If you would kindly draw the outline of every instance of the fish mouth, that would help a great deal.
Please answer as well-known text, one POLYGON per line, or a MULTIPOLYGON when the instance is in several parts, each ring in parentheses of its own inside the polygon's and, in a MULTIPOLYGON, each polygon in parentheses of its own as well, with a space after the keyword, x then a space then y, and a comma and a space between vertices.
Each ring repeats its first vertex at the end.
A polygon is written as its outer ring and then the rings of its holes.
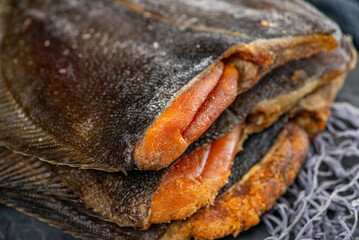
POLYGON ((304 37, 295 37, 289 41, 277 39, 266 41, 256 41, 246 45, 240 45, 231 47, 223 55, 223 59, 214 65, 209 73, 196 82, 186 91, 174 100, 171 104, 155 121, 144 134, 142 138, 137 143, 133 152, 133 156, 139 169, 147 170, 158 170, 168 166, 185 152, 189 145, 199 138, 221 114, 226 109, 233 103, 237 95, 246 91, 256 84, 260 79, 263 76, 275 67, 282 65, 290 60, 308 57, 322 50, 330 51, 338 46, 334 37, 317 34, 304 37))
POLYGON ((137 147, 134 153, 134 157, 138 160, 140 167, 144 169, 159 169, 169 165, 172 161, 180 156, 187 148, 190 144, 203 134, 219 115, 235 100, 237 93, 238 72, 233 64, 225 64, 219 62, 212 71, 174 101, 171 105, 159 118, 148 131, 145 137, 137 147))
POLYGON ((199 149, 187 156, 174 163, 170 168, 162 180, 160 185, 153 198, 151 206, 151 212, 150 223, 158 223, 170 221, 174 219, 182 219, 191 215, 195 212, 202 206, 212 203, 218 191, 227 181, 237 149, 238 141, 240 137, 241 127, 242 126, 238 125, 223 137, 210 144, 199 149))

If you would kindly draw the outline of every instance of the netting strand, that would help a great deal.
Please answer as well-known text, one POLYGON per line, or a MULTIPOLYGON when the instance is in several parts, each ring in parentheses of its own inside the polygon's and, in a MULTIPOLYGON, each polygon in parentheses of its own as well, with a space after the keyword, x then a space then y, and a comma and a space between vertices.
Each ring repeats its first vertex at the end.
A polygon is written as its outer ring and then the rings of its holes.
POLYGON ((281 197, 274 208, 263 216, 262 219, 271 237, 266 238, 266 240, 283 239, 341 239, 346 240, 353 239, 353 235, 358 234, 359 225, 358 222, 359 200, 359 109, 347 103, 335 103, 332 107, 332 114, 328 121, 326 130, 319 134, 314 140, 309 151, 307 159, 295 182, 288 190, 285 196, 281 197))

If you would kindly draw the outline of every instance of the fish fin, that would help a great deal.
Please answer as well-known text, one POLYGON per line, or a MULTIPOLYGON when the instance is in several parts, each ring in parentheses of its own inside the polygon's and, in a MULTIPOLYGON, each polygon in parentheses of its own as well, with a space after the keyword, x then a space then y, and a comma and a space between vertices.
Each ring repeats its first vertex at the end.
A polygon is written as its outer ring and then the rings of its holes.
POLYGON ((87 157, 81 152, 69 145, 65 143, 58 138, 46 131, 33 121, 29 117, 13 95, 12 95, 7 86, 3 76, 0 76, 0 133, 0 145, 10 148, 14 151, 22 153, 22 154, 35 156, 42 160, 54 163, 76 166, 83 164, 88 164, 93 162, 93 160, 87 157), (46 155, 46 159, 42 157, 46 155))
POLYGON ((155 193, 164 172, 128 172, 127 176, 120 172, 116 173, 111 173, 92 170, 84 170, 63 166, 58 166, 46 163, 32 157, 21 155, 0 147, 0 188, 13 191, 28 191, 32 193, 54 197, 69 202, 83 205, 88 209, 87 213, 92 215, 96 213, 104 220, 113 222, 120 226, 127 227, 137 227, 144 228, 149 226, 150 208, 154 192, 155 193))
POLYGON ((61 199, 41 193, 35 193, 31 191, 24 190, 0 188, 0 202, 15 208, 19 211, 32 216, 38 219, 73 235, 73 236, 85 239, 119 239, 123 240, 148 239, 156 239, 160 237, 167 227, 166 225, 156 225, 145 231, 140 231, 139 229, 128 227, 120 227, 113 223, 99 219, 86 213, 88 210, 83 205, 61 199))
MULTIPOLYGON (((20 211, 33 216, 49 224, 57 227, 78 237, 89 239, 156 239, 158 235, 164 231, 165 225, 154 226, 146 231, 141 231, 137 228, 129 227, 120 227, 116 224, 105 220, 103 216, 87 205, 70 188, 64 178, 68 178, 76 173, 70 170, 81 172, 96 172, 91 170, 86 170, 72 169, 68 167, 51 165, 40 161, 36 159, 21 155, 4 148, 0 148, 0 202, 15 208, 20 211), (60 174, 67 170, 70 175, 60 174)), ((108 175, 113 173, 103 173, 108 175)), ((73 181, 78 180, 73 177, 73 181)))

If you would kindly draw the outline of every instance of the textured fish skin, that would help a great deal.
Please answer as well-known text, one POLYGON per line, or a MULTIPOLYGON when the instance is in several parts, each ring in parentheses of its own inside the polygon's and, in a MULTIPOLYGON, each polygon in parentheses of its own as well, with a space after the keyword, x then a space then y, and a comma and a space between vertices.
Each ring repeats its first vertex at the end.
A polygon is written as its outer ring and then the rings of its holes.
POLYGON ((91 1, 7 0, 1 2, 1 74, 0 93, 1 105, 0 144, 16 151, 54 163, 113 171, 137 168, 132 153, 136 144, 146 131, 173 100, 206 74, 220 58, 226 58, 235 53, 256 67, 258 74, 248 82, 240 84, 244 89, 250 87, 265 73, 289 60, 308 56, 323 49, 332 49, 340 36, 337 26, 314 9, 299 1, 293 1, 289 5, 280 0, 255 4, 248 1, 224 2, 220 10, 205 9, 199 11, 200 7, 190 1, 177 1, 171 5, 190 17, 198 11, 198 25, 178 24, 178 15, 174 14, 174 19, 168 20, 174 10, 163 11, 166 1, 141 2, 136 1, 134 5, 124 1, 95 0, 91 1), (282 50, 287 48, 293 49, 292 54, 282 50), (233 14, 233 8, 238 9, 238 16, 233 14), (214 23, 212 15, 221 20, 214 23), (204 14, 208 10, 212 16, 204 14), (275 38, 275 40, 257 40, 275 38))
MULTIPOLYGON (((150 225, 149 221, 152 198, 160 184, 163 176, 167 169, 160 171, 147 171, 143 172, 135 171, 130 171, 127 176, 120 172, 113 173, 101 172, 93 170, 82 170, 75 168, 56 166, 45 163, 43 165, 39 164, 45 168, 45 172, 51 173, 51 177, 45 179, 46 185, 51 186, 55 183, 61 183, 66 192, 72 192, 72 197, 76 198, 88 207, 99 214, 102 218, 116 223, 121 226, 134 226, 142 228, 150 225)), ((307 78, 315 82, 318 69, 322 75, 327 71, 331 72, 335 71, 336 67, 325 67, 326 62, 321 59, 330 59, 333 55, 337 61, 341 62, 346 55, 346 51, 338 50, 338 51, 306 59, 310 64, 302 64, 307 78)), ((292 84, 292 71, 294 68, 289 65, 294 64, 295 67, 299 67, 296 61, 285 64, 290 66, 284 67, 280 75, 284 77, 279 81, 273 76, 269 75, 263 78, 259 84, 263 81, 274 88, 276 87, 276 83, 286 86, 292 84), (285 84, 286 81, 291 84, 285 84)), ((57 188, 48 188, 45 185, 37 190, 43 189, 42 192, 50 192, 57 188)), ((232 124, 231 121, 236 121, 236 119, 230 119, 230 121, 223 121, 221 127, 227 128, 225 124, 232 124)), ((301 87, 301 84, 294 84, 290 90, 293 91, 301 87)), ((332 65, 338 67, 337 71, 344 71, 341 64, 335 65, 333 61, 332 65)), ((261 87, 256 95, 263 94, 261 87)), ((238 168, 233 166, 233 171, 238 168)), ((275 98, 275 94, 269 96, 275 98)), ((303 78, 303 82, 308 81, 303 78)), ((265 93, 267 89, 263 87, 265 93)), ((246 107, 245 103, 243 106, 238 107, 246 107)), ((349 60, 346 60, 347 65, 349 60)))
POLYGON ((240 0, 227 0, 214 2, 210 0, 203 0, 194 2, 189 0, 181 0, 174 2, 167 0, 158 1, 154 0, 114 0, 121 3, 131 3, 135 4, 143 9, 148 10, 156 14, 172 20, 180 24, 202 27, 204 29, 210 28, 214 31, 228 30, 227 34, 237 35, 252 39, 257 38, 276 38, 279 36, 294 36, 299 33, 306 34, 313 32, 319 33, 332 28, 332 23, 321 13, 317 11, 303 1, 297 0, 286 1, 282 0, 278 1, 274 1, 266 0, 262 1, 240 0), (269 25, 261 24, 262 29, 258 30, 260 21, 267 21, 269 25), (304 29, 302 25, 308 25, 304 29), (300 24, 291 24, 296 22, 300 24))
POLYGON ((218 197, 219 196, 228 190, 232 186, 240 180, 249 170, 253 166, 260 161, 272 146, 274 143, 278 135, 284 128, 284 126, 287 121, 287 116, 282 116, 277 122, 267 129, 265 131, 251 135, 244 143, 243 146, 244 151, 242 151, 237 154, 231 169, 231 175, 229 176, 228 183, 223 187, 222 187, 218 193, 218 197))
POLYGON ((22 190, 23 191, 0 188, 0 191, 2 195, 0 201, 2 203, 15 208, 19 211, 32 216, 53 226, 57 227, 74 236, 83 239, 134 240, 140 239, 149 240, 159 239, 164 233, 168 227, 166 224, 156 225, 145 231, 139 229, 128 227, 120 227, 113 223, 98 219, 94 213, 92 215, 88 213, 89 211, 85 206, 72 202, 67 199, 56 198, 50 195, 33 193, 22 190))
POLYGON ((2 149, 3 155, 1 161, 8 160, 1 165, 2 173, 1 171, 0 184, 5 188, 14 188, 20 191, 26 190, 30 194, 34 193, 39 194, 51 195, 61 199, 76 199, 75 204, 82 204, 87 206, 91 210, 90 215, 98 212, 103 218, 108 219, 112 216, 116 216, 111 220, 122 226, 137 226, 142 227, 147 224, 146 222, 149 215, 149 207, 151 204, 151 199, 157 188, 162 176, 161 172, 154 173, 148 172, 129 172, 127 176, 120 172, 116 173, 110 173, 92 170, 82 170, 75 168, 54 165, 39 161, 38 159, 24 156, 2 149), (9 181, 13 178, 22 180, 22 173, 26 176, 28 182, 19 181, 15 182, 9 181))

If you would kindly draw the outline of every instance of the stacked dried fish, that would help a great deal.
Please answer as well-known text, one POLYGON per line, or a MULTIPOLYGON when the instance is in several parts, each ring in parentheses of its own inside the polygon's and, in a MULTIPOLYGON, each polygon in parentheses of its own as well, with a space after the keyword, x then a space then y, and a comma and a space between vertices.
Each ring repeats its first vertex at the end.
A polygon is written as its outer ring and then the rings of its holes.
POLYGON ((356 56, 350 38, 344 36, 336 25, 310 6, 300 1, 188 1, 95 0, 91 1, 5 0, 0 5, 1 54, 0 99, 0 201, 82 238, 95 239, 157 239, 218 238, 232 233, 235 235, 259 222, 259 216, 271 207, 293 181, 303 162, 311 138, 325 127, 330 105, 343 82, 346 72, 355 66, 356 56))

